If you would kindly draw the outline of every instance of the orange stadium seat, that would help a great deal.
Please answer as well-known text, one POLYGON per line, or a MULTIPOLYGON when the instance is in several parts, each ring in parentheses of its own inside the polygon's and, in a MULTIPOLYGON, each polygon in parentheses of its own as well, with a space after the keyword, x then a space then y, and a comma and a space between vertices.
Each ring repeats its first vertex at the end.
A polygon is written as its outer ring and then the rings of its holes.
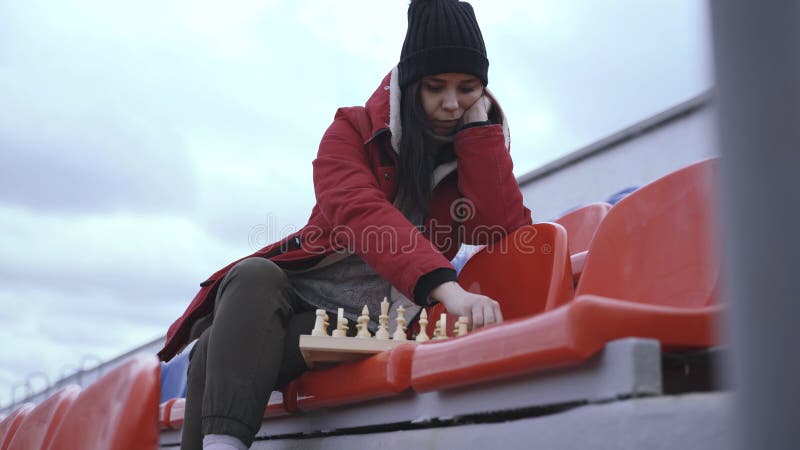
POLYGON ((11 413, 0 422, 0 450, 7 450, 19 427, 22 422, 29 414, 35 406, 31 404, 24 404, 11 413))
POLYGON ((290 399, 287 396, 288 389, 284 389, 281 393, 281 397, 277 397, 273 394, 270 398, 264 413, 264 418, 268 418, 285 416, 290 414, 290 407, 287 401, 290 403, 294 400, 296 400, 296 395, 290 399))
POLYGON ((35 407, 20 424, 18 429, 7 450, 46 450, 52 441, 56 430, 66 413, 80 393, 80 386, 69 386, 55 392, 44 401, 35 407))
POLYGON ((577 283, 582 272, 583 268, 590 244, 598 227, 613 205, 603 202, 597 202, 581 207, 566 214, 554 221, 561 225, 566 229, 568 237, 568 245, 571 258, 571 263, 574 283, 577 283))
POLYGON ((185 408, 185 398, 176 398, 167 402, 169 407, 165 407, 166 411, 162 420, 162 426, 172 429, 179 429, 183 428, 185 408))
MULTIPOLYGON (((181 429, 184 423, 185 405, 185 398, 173 398, 161 404, 159 408, 159 422, 162 429, 181 429)), ((288 396, 284 391, 282 399, 273 395, 270 399, 264 413, 264 418, 280 417, 290 414, 288 407, 284 400, 288 396)))
POLYGON ((359 361, 345 363, 326 369, 308 371, 298 378, 292 389, 296 391, 297 406, 302 411, 308 411, 326 407, 343 405, 396 395, 410 388, 411 363, 415 348, 415 344, 406 344, 359 361))
POLYGON ((603 202, 597 202, 576 209, 555 220, 555 222, 561 225, 566 229, 568 236, 568 245, 570 254, 581 253, 579 252, 587 251, 598 227, 613 205, 603 202))
POLYGON ((159 405, 159 424, 161 429, 171 429, 172 413, 173 405, 178 401, 184 399, 180 397, 176 397, 168 400, 164 402, 159 405))
POLYGON ((716 237, 713 231, 714 223, 715 186, 719 169, 718 158, 697 163, 670 174, 643 187, 621 201, 610 211, 598 229, 590 247, 585 269, 574 300, 563 306, 540 315, 481 330, 465 337, 417 347, 412 367, 412 387, 419 392, 458 386, 578 363, 601 350, 608 341, 629 337, 655 338, 668 350, 709 347, 719 343, 715 325, 721 310, 717 297, 721 268, 716 249, 716 237))
MULTIPOLYGON (((520 228, 502 240, 485 247, 469 259, 459 275, 459 284, 468 291, 489 296, 499 302, 505 320, 531 316, 560 306, 573 298, 574 293, 567 242, 567 233, 561 225, 553 223, 538 223, 520 228)), ((432 337, 439 315, 446 311, 443 305, 438 304, 429 309, 428 335, 432 337)), ((449 315, 447 329, 452 330, 458 317, 449 315)))
POLYGON ((140 356, 131 358, 104 375, 81 393, 68 411, 48 450, 155 450, 158 446, 159 418, 159 364, 155 356, 140 356))

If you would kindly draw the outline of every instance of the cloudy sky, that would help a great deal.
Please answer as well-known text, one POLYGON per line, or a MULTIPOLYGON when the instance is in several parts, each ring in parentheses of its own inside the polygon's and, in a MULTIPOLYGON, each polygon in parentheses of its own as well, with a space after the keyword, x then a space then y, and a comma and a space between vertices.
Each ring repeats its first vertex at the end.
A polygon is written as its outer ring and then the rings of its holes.
MULTIPOLYGON (((304 225, 314 201, 310 164, 321 136, 338 106, 362 104, 397 60, 405 31, 407 0, 226 0, 147 0, 125 3, 102 0, 7 0, 0 4, 0 325, 0 408, 10 401, 12 387, 34 372, 44 372, 50 379, 112 357, 163 334, 196 293, 198 283, 217 268, 304 225)), ((490 86, 507 111, 512 131, 517 176, 707 89, 710 82, 705 2, 701 0, 473 0, 491 61, 490 86)), ((41 375, 31 385, 44 387, 41 375)))

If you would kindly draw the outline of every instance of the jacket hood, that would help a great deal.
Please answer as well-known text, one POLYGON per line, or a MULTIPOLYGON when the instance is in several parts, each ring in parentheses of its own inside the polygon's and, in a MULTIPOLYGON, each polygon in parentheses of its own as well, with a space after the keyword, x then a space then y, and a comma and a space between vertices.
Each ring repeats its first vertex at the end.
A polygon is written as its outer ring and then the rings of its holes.
MULTIPOLYGON (((399 144, 402 134, 402 126, 400 118, 400 102, 402 91, 399 85, 398 69, 396 65, 384 78, 379 86, 366 103, 365 107, 372 122, 371 140, 380 134, 387 131, 391 132, 391 144, 394 151, 399 154, 399 144)), ((510 149, 510 137, 508 121, 498 103, 494 106, 500 109, 503 123, 502 125, 506 149, 510 149)), ((486 92, 495 100, 496 99, 487 87, 486 92)))

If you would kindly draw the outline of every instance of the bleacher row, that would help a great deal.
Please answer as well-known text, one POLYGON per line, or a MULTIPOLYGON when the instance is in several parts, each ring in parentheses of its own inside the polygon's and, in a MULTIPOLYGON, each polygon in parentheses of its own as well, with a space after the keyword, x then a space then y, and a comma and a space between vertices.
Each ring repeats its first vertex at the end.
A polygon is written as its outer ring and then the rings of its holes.
MULTIPOLYGON (((498 382, 507 379, 579 364, 601 351, 610 341, 630 337, 657 339, 663 351, 678 352, 719 345, 716 323, 722 310, 718 302, 720 273, 714 222, 719 161, 713 158, 681 169, 636 190, 613 206, 601 202, 574 210, 552 223, 538 223, 515 231, 504 240, 483 248, 468 261, 458 277, 464 288, 500 300, 506 322, 445 341, 403 345, 363 360, 310 371, 288 384, 279 395, 273 395, 265 412, 265 419, 360 403, 368 400, 498 382)), ((0 422, 0 450, 35 449, 157 449, 158 429, 180 429, 183 424, 187 358, 186 351, 162 367, 151 357, 135 358, 112 371, 81 392, 78 388, 64 388, 37 406, 23 405, 0 422)), ((436 317, 443 307, 437 306, 429 313, 436 317)))

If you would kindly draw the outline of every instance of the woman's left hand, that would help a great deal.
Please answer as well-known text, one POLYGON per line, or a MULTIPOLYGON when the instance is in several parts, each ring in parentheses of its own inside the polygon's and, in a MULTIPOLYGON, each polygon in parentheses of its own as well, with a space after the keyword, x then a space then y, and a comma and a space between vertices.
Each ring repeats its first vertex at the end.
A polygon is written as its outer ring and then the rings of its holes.
POLYGON ((485 93, 468 109, 467 109, 462 117, 462 123, 465 125, 476 122, 484 122, 488 120, 488 112, 491 107, 491 101, 485 93))

